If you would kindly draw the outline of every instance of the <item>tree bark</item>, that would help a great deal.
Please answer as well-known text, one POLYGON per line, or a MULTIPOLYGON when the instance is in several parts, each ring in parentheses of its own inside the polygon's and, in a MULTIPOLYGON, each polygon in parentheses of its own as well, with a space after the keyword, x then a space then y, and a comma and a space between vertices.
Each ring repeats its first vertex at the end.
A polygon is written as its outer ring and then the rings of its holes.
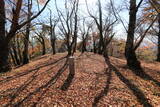
POLYGON ((99 27, 98 25, 100 39, 99 42, 98 53, 101 54, 105 51, 104 49, 105 47, 104 46, 103 33, 103 24, 102 26, 103 22, 102 17, 102 12, 101 1, 99 0, 98 1, 99 5, 98 3, 99 7, 99 27))
POLYGON ((10 55, 12 59, 13 64, 16 66, 17 65, 15 60, 14 57, 14 56, 11 49, 10 50, 10 55))
POLYGON ((66 35, 66 40, 67 38, 66 42, 67 46, 68 56, 71 56, 72 54, 72 43, 70 43, 70 37, 67 33, 66 35))
MULTIPOLYGON (((26 28, 26 33, 24 42, 24 46, 23 57, 23 64, 25 64, 29 63, 29 49, 28 51, 29 47, 29 38, 30 32, 31 22, 28 22, 26 28)), ((27 20, 30 20, 31 18, 31 14, 32 2, 31 4, 30 0, 28 0, 28 15, 27 20)))
POLYGON ((159 31, 157 37, 158 35, 158 44, 157 57, 157 61, 160 62, 160 12, 158 15, 158 22, 159 26, 158 24, 159 31))
POLYGON ((87 52, 86 45, 86 39, 83 35, 82 47, 82 52, 83 54, 86 50, 87 52))
MULTIPOLYGON (((28 50, 29 42, 29 31, 27 30, 24 41, 24 45, 23 58, 23 64, 25 64, 29 63, 29 54, 28 50)), ((27 27, 27 29, 28 29, 28 28, 27 27)))
POLYGON ((16 39, 17 43, 17 49, 20 62, 21 64, 23 61, 21 50, 20 41, 22 41, 18 39, 21 39, 17 37, 17 41, 16 39))
POLYGON ((128 31, 126 44, 125 49, 125 55, 127 62, 128 67, 132 69, 141 70, 141 66, 140 63, 137 58, 136 55, 134 48, 134 37, 136 22, 136 15, 137 13, 136 0, 130 0, 130 7, 129 18, 129 22, 128 31))
POLYGON ((97 53, 97 49, 95 39, 93 42, 94 53, 97 53))
POLYGON ((56 54, 56 45, 55 47, 56 43, 56 41, 55 30, 54 32, 55 27, 52 29, 51 27, 51 43, 53 54, 53 55, 56 54))
POLYGON ((6 38, 5 29, 5 4, 4 0, 0 0, 0 72, 6 72, 10 70, 10 67, 8 59, 9 51, 9 45, 7 42, 6 44, 6 40, 5 36, 6 38))
POLYGON ((0 50, 1 48, 0 53, 0 72, 4 72, 9 71, 11 67, 10 66, 8 61, 9 49, 9 43, 11 40, 15 35, 16 31, 23 27, 25 25, 30 22, 42 13, 42 12, 45 8, 49 2, 50 0, 47 1, 43 7, 38 13, 28 20, 19 25, 19 18, 21 17, 19 17, 22 6, 22 4, 23 0, 18 0, 16 4, 15 9, 13 9, 12 19, 12 23, 11 24, 9 33, 6 34, 5 25, 6 20, 5 13, 5 2, 4 0, 0 0, 0 50))
POLYGON ((0 72, 6 72, 11 70, 11 66, 10 66, 8 57, 9 55, 9 46, 6 44, 1 44, 0 49, 1 49, 0 54, 0 72), (1 47, 2 46, 4 47, 1 47))
POLYGON ((17 65, 20 65, 20 61, 18 57, 18 54, 16 50, 15 44, 12 44, 11 48, 12 48, 14 55, 15 60, 17 65))
POLYGON ((45 41, 43 37, 42 38, 42 49, 43 47, 42 51, 42 55, 45 55, 46 53, 45 41))
POLYGON ((70 46, 68 46, 68 56, 71 56, 72 54, 72 47, 70 46))

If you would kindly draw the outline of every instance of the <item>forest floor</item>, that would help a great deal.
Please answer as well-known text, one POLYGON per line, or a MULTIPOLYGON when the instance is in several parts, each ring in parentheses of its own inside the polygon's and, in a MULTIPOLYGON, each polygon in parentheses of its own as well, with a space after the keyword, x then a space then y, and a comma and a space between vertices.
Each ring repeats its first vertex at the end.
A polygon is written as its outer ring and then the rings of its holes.
POLYGON ((69 73, 68 64, 66 59, 65 54, 48 55, 42 56, 33 60, 28 64, 24 66, 14 69, 10 72, 4 73, 0 75, 0 106, 5 107, 11 107, 16 106, 20 107, 22 106, 33 107, 37 106, 38 107, 98 107, 147 107, 160 107, 160 64, 155 62, 153 63, 147 63, 142 61, 142 65, 144 70, 141 74, 138 74, 133 71, 129 70, 125 65, 126 64, 125 60, 112 57, 110 57, 113 65, 117 67, 118 71, 108 71, 103 57, 99 55, 91 53, 87 53, 81 54, 76 53, 75 58, 75 65, 76 71, 75 75, 71 77, 71 79, 68 83, 66 90, 62 90, 62 86, 67 83, 65 81, 67 78, 69 73))

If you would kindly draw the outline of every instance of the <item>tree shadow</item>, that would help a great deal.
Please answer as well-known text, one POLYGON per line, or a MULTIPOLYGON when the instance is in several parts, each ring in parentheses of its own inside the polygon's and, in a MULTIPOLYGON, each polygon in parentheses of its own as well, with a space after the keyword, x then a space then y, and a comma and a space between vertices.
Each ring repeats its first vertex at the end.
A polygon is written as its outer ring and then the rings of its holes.
MULTIPOLYGON (((37 76, 42 75, 44 74, 41 73, 37 75, 37 73, 39 70, 40 69, 35 70, 37 71, 27 79, 24 84, 23 84, 17 88, 15 88, 11 89, 11 91, 12 93, 4 96, 8 97, 6 96, 10 97, 9 102, 9 103, 4 106, 6 107, 11 106, 13 105, 17 107, 18 106, 29 98, 33 95, 42 90, 43 91, 41 96, 43 96, 43 95, 46 91, 45 92, 45 88, 49 88, 52 84, 56 83, 57 79, 59 78, 63 71, 65 71, 65 70, 67 67, 67 60, 66 60, 64 65, 58 70, 57 74, 55 74, 52 78, 51 76, 51 80, 50 80, 44 85, 43 85, 27 95, 25 98, 18 102, 18 100, 16 104, 13 104, 14 100, 18 97, 23 90, 25 90, 28 85, 34 81, 37 76), (14 90, 13 93, 12 91, 13 90, 14 90)), ((52 71, 52 69, 56 66, 53 66, 51 67, 45 71, 52 71)), ((42 72, 45 73, 49 73, 47 72, 42 72)))
MULTIPOLYGON (((56 83, 56 82, 64 71, 66 70, 68 61, 66 60, 65 64, 61 67, 58 71, 46 84, 42 85, 38 88, 37 88, 33 91, 26 95, 27 96, 22 99, 18 101, 14 104, 11 104, 16 107, 22 106, 20 105, 24 103, 22 102, 26 102, 24 101, 31 99, 33 95, 34 95, 39 92, 41 92, 39 98, 38 96, 38 100, 32 104, 34 105, 32 106, 36 106, 41 99, 42 96, 46 93, 47 89, 49 89, 52 85, 56 83)), ((10 104, 12 103, 10 101, 9 104, 6 105, 6 107, 10 104)), ((51 67, 50 70, 52 69, 51 67)))
POLYGON ((64 82, 62 86, 61 85, 61 90, 66 91, 67 91, 70 86, 71 85, 75 75, 75 58, 71 58, 69 57, 67 58, 68 62, 69 66, 68 65, 69 69, 69 73, 66 80, 64 82))
POLYGON ((144 94, 137 86, 133 84, 126 78, 118 71, 115 71, 115 75, 116 73, 117 77, 119 77, 119 78, 122 82, 126 84, 126 85, 133 93, 137 98, 137 101, 143 105, 145 107, 152 107, 152 106, 148 101, 148 100, 145 96, 144 94))
POLYGON ((36 74, 38 71, 37 69, 36 73, 35 71, 33 75, 29 77, 30 78, 26 80, 24 84, 17 88, 16 87, 16 92, 15 90, 14 94, 10 95, 10 100, 8 104, 4 106, 7 107, 10 105, 12 105, 12 102, 18 97, 19 93, 25 89, 30 83, 32 83, 37 76, 36 74))
POLYGON ((61 86, 61 90, 66 91, 67 91, 71 84, 73 80, 75 75, 75 70, 74 73, 69 72, 69 74, 63 85, 61 86))
POLYGON ((144 70, 139 70, 139 71, 132 69, 131 70, 135 75, 140 77, 141 78, 145 80, 153 81, 156 85, 160 87, 160 82, 155 79, 151 76, 147 74, 144 70))
POLYGON ((101 91, 99 95, 98 95, 94 98, 94 102, 92 104, 93 107, 97 107, 98 104, 101 99, 105 96, 107 96, 107 95, 109 91, 109 86, 111 82, 112 76, 112 70, 110 69, 106 69, 106 73, 105 71, 107 78, 106 85, 104 89, 101 91), (108 71, 108 72, 107 73, 107 71, 108 71))
MULTIPOLYGON (((53 66, 47 69, 46 72, 38 73, 39 71, 39 69, 36 70, 29 78, 30 79, 28 79, 23 83, 25 84, 19 85, 21 86, 14 88, 16 87, 12 88, 8 88, 10 89, 0 91, 0 98, 9 96, 13 96, 12 92, 13 93, 15 93, 15 92, 19 93, 21 91, 16 91, 19 90, 24 91, 22 90, 26 88, 24 87, 28 87, 26 86, 30 84, 28 83, 32 83, 28 81, 31 81, 34 76, 34 78, 35 80, 37 76, 38 77, 40 75, 42 75, 52 72, 52 69, 57 66, 58 66, 58 65, 60 62, 57 63, 53 66), (12 93, 10 94, 4 95, 6 94, 3 93, 12 93), (22 88, 23 87, 25 88, 22 88)), ((17 95, 13 95, 15 96, 17 96, 17 95)))
POLYGON ((63 57, 53 62, 48 63, 46 62, 42 63, 41 65, 30 70, 27 70, 21 73, 18 73, 12 76, 6 77, 6 79, 0 80, 0 85, 7 82, 12 80, 16 78, 18 78, 22 76, 27 75, 32 72, 40 69, 44 67, 52 65, 57 63, 66 58, 66 56, 63 57))

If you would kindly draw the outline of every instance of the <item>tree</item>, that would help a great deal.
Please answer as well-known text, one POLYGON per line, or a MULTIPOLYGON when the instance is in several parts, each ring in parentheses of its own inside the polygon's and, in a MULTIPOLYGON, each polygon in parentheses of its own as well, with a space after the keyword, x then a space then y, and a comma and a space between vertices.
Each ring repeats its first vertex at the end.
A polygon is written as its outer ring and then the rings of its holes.
POLYGON ((52 16, 52 12, 50 9, 50 36, 51 34, 50 38, 51 44, 53 55, 56 54, 56 38, 57 40, 55 32, 55 28, 59 21, 58 19, 54 19, 53 21, 52 16))
MULTIPOLYGON (((29 54, 28 56, 29 52, 28 54, 29 43, 30 29, 31 25, 31 21, 27 23, 26 26, 26 32, 24 40, 24 44, 23 57, 23 64, 25 64, 29 63, 29 54)), ((27 14, 27 20, 31 20, 30 19, 32 15, 31 8, 32 10, 32 0, 28 0, 27 7, 28 8, 27 11, 28 9, 27 14)))
POLYGON ((85 22, 85 17, 83 20, 82 26, 80 28, 82 39, 82 43, 81 50, 83 54, 86 50, 87 52, 86 43, 87 45, 87 41, 89 38, 89 32, 93 25, 91 24, 93 23, 89 23, 85 22))
POLYGON ((0 0, 0 30, 1 28, 0 33, 0 44, 1 42, 0 47, 1 51, 0 52, 0 72, 4 72, 9 71, 11 67, 10 66, 8 59, 9 53, 10 42, 13 37, 15 37, 16 32, 28 23, 30 22, 42 13, 45 8, 49 2, 50 0, 47 1, 40 11, 33 16, 28 20, 25 20, 25 21, 21 23, 19 22, 21 10, 23 5, 22 6, 23 0, 18 0, 14 2, 16 2, 14 7, 12 9, 12 18, 10 21, 6 16, 6 11, 7 7, 5 7, 5 5, 6 1, 4 0, 0 0), (8 33, 6 33, 7 29, 6 28, 6 23, 8 20, 11 24, 9 25, 11 25, 9 31, 8 29, 8 33))
POLYGON ((129 22, 128 31, 126 44, 125 49, 125 56, 127 60, 127 66, 128 64, 129 68, 139 70, 141 70, 141 66, 140 63, 137 58, 136 55, 134 47, 134 35, 136 26, 136 22, 137 18, 136 16, 139 8, 143 0, 140 1, 138 5, 136 5, 136 0, 130 0, 130 4, 129 17, 129 22))
POLYGON ((45 55, 46 54, 46 46, 45 46, 45 32, 42 30, 41 32, 35 32, 37 36, 34 37, 40 42, 41 45, 42 45, 42 55, 45 55), (37 36, 39 36, 37 37, 37 36))
POLYGON ((16 47, 16 40, 15 39, 17 38, 13 38, 13 40, 12 40, 10 49, 11 51, 11 56, 13 51, 13 58, 15 59, 15 63, 16 65, 20 65, 21 64, 20 60, 18 56, 18 53, 16 47))
MULTIPOLYGON (((107 47, 111 41, 115 34, 114 32, 113 34, 113 25, 117 22, 117 18, 115 17, 114 21, 112 18, 114 18, 110 16, 112 15, 109 16, 109 14, 107 18, 106 16, 104 20, 103 17, 104 19, 102 9, 101 0, 98 0, 98 17, 95 16, 91 14, 89 9, 88 7, 87 0, 86 3, 87 9, 89 14, 92 19, 93 17, 93 19, 97 26, 99 38, 98 51, 98 53, 104 56, 106 63, 109 67, 109 69, 112 69, 113 67, 114 66, 110 63, 108 54, 107 47)), ((111 13, 110 8, 109 10, 108 10, 111 15, 111 13)))
POLYGON ((150 4, 152 8, 150 9, 153 9, 157 12, 158 16, 158 21, 157 19, 158 24, 158 28, 159 32, 158 30, 157 34, 158 39, 157 44, 157 48, 158 46, 157 51, 157 59, 156 59, 159 63, 160 61, 160 0, 155 1, 157 0, 149 0, 150 4))
POLYGON ((73 55, 76 50, 77 43, 78 31, 78 17, 77 13, 78 15, 79 4, 79 0, 68 1, 66 0, 65 3, 65 12, 63 13, 58 9, 56 1, 55 3, 59 18, 60 24, 61 22, 61 26, 60 30, 63 34, 65 36, 65 40, 67 45, 68 56, 73 56, 73 55))
POLYGON ((160 13, 158 13, 158 27, 159 31, 157 35, 158 37, 158 44, 157 57, 157 61, 160 62, 160 13))

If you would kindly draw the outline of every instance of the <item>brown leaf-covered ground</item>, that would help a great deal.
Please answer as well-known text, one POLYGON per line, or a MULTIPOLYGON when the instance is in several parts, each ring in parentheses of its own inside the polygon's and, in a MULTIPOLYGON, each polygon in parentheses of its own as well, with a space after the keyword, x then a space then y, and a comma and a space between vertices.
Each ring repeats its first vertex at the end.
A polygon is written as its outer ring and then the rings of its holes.
POLYGON ((77 53, 75 57, 76 58, 75 63, 76 72, 74 76, 72 76, 71 80, 68 84, 68 87, 66 91, 61 90, 67 78, 69 73, 67 60, 65 54, 47 55, 38 58, 32 61, 28 64, 24 66, 15 69, 11 72, 5 73, 0 75, 0 106, 5 107, 11 107, 16 106, 20 107, 24 106, 29 107, 82 107, 118 107, 152 107, 150 106, 156 107, 160 106, 160 64, 155 62, 156 63, 150 63, 142 62, 144 72, 140 73, 137 73, 128 69, 125 66, 125 60, 111 57, 111 61, 114 66, 119 70, 117 71, 107 71, 107 67, 102 56, 91 53, 85 53, 82 55, 77 53))

